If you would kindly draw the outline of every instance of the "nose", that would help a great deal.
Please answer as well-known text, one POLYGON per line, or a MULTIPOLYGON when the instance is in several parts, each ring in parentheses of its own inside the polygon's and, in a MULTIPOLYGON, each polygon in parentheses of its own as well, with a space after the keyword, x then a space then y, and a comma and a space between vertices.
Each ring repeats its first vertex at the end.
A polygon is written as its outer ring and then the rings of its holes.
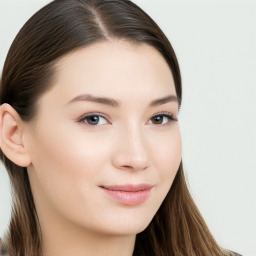
POLYGON ((149 150, 146 142, 146 135, 143 133, 142 128, 140 130, 136 125, 131 126, 126 126, 118 135, 115 139, 115 143, 112 160, 112 164, 118 169, 135 171, 145 170, 149 165, 149 158, 148 154, 149 150))

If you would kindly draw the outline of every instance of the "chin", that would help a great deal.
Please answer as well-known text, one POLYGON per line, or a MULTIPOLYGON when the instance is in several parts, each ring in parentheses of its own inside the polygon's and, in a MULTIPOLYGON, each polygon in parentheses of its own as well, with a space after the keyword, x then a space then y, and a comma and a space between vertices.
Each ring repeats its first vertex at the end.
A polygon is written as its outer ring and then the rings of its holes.
POLYGON ((126 218, 118 219, 120 220, 115 220, 115 222, 110 224, 107 228, 109 231, 111 233, 115 235, 135 235, 142 232, 143 231, 147 228, 151 221, 153 217, 153 215, 147 216, 144 214, 145 215, 134 217, 136 216, 126 218))

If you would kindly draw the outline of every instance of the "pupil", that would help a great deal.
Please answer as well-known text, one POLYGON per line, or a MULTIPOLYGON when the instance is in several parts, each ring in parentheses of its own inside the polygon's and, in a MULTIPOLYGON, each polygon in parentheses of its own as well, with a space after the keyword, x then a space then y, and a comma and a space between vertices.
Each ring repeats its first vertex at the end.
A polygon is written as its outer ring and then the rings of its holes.
POLYGON ((99 119, 97 116, 96 116, 92 116, 88 119, 93 122, 90 123, 97 124, 99 119))
POLYGON ((154 118, 157 123, 159 124, 160 123, 161 125, 162 121, 162 118, 164 117, 160 116, 158 116, 154 118))

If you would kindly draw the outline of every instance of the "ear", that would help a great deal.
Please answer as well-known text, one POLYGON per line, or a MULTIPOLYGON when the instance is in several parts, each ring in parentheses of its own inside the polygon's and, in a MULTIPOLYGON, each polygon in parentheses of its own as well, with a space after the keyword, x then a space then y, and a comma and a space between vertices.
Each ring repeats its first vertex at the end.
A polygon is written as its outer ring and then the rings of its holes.
POLYGON ((0 145, 1 149, 7 158, 17 165, 22 167, 26 167, 30 165, 31 161, 30 162, 30 157, 24 145, 23 137, 24 129, 24 123, 23 121, 13 107, 6 103, 5 103, 0 106, 0 145))

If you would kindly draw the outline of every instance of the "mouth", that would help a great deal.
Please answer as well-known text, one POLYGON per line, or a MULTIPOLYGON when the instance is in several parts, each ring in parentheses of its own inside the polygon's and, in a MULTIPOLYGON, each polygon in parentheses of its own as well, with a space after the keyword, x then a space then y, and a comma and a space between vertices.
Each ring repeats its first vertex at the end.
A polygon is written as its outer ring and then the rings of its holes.
POLYGON ((136 205, 140 204, 144 202, 149 198, 151 194, 151 189, 155 186, 148 184, 140 184, 136 185, 130 184, 125 184, 127 185, 122 185, 104 186, 100 186, 101 189, 109 196, 116 201, 117 201, 122 204, 129 205, 136 205))

